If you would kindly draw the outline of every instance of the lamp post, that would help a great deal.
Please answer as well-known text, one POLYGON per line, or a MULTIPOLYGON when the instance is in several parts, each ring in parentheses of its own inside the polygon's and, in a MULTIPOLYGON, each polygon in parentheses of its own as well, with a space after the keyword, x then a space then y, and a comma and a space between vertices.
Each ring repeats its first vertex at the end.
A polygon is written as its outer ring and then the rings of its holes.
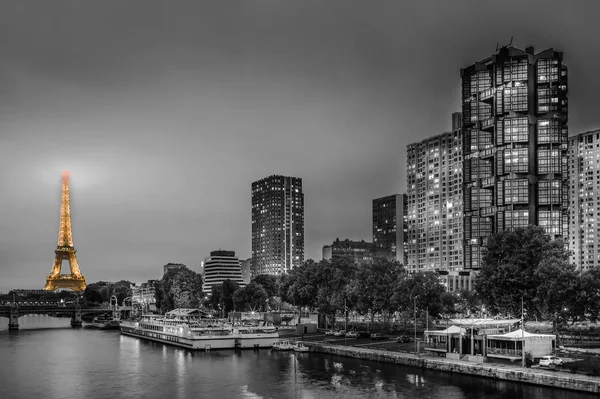
POLYGON ((416 316, 417 318, 416 302, 417 296, 416 296, 412 299, 414 299, 414 338, 415 352, 418 356, 417 349, 417 325, 416 316))
POLYGON ((522 367, 525 367, 525 349, 524 330, 524 299, 522 295, 521 312, 521 321, 522 341, 522 367))

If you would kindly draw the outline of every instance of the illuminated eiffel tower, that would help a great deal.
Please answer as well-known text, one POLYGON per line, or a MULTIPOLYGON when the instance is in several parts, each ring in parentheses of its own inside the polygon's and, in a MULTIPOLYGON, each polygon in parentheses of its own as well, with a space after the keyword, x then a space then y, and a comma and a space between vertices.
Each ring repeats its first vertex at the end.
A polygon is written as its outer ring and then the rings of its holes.
POLYGON ((51 272, 47 279, 44 289, 53 291, 60 288, 69 288, 75 291, 83 291, 86 287, 85 278, 81 274, 76 257, 76 251, 73 245, 72 236, 70 209, 69 186, 69 171, 63 171, 62 176, 62 188, 60 220, 57 249, 55 251, 55 258, 53 267, 51 272), (70 274, 60 274, 63 260, 69 260, 70 274))

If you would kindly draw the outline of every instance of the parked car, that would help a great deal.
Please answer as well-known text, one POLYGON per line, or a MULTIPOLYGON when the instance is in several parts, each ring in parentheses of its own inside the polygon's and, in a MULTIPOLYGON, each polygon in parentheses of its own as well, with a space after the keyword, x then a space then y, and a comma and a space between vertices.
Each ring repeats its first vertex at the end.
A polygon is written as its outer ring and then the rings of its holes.
POLYGON ((400 343, 404 343, 411 342, 414 340, 408 336, 404 335, 406 336, 400 336, 396 338, 396 342, 400 343))
POLYGON ((327 330, 326 332, 325 330, 325 335, 328 336, 333 336, 335 334, 335 330, 327 330))
POLYGON ((345 334, 346 333, 345 330, 339 330, 334 333, 334 336, 339 337, 343 337, 345 334))
POLYGON ((367 332, 357 332, 357 338, 370 338, 371 334, 367 332))
POLYGON ((358 338, 358 333, 355 331, 350 331, 346 333, 345 337, 348 338, 358 338))
POLYGON ((385 335, 381 333, 375 333, 371 335, 371 339, 374 340, 384 340, 389 339, 388 336, 385 335))
POLYGON ((549 367, 553 365, 555 366, 562 365, 564 361, 560 358, 555 356, 542 356, 539 361, 539 365, 543 367, 549 367))

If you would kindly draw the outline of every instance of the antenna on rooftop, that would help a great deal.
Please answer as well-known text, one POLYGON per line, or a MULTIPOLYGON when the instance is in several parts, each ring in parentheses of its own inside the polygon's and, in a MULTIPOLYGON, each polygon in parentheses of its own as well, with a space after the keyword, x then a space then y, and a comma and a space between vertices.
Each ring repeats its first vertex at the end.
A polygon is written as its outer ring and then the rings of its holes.
POLYGON ((500 47, 499 42, 497 42, 496 52, 501 48, 508 47, 512 45, 514 36, 511 36, 511 38, 509 44, 505 45, 500 47))

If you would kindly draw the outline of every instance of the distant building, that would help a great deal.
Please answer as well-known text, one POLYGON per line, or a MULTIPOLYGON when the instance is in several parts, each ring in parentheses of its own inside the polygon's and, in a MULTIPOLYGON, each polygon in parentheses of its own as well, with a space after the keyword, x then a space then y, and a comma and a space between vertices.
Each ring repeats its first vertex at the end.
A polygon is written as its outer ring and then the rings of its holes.
POLYGON ((245 286, 242 276, 242 272, 239 259, 235 255, 234 251, 219 250, 210 252, 210 257, 206 257, 204 264, 204 275, 203 290, 205 294, 211 294, 213 286, 220 285, 226 280, 230 280, 236 283, 241 287, 245 286))
POLYGON ((453 113, 454 131, 437 135, 407 146, 407 236, 406 240, 407 258, 406 267, 409 272, 428 271, 457 271, 463 268, 463 203, 462 178, 463 174, 462 131, 458 125, 460 118, 453 113))
POLYGON ((304 263, 304 197, 301 178, 276 175, 273 175, 252 183, 252 277, 260 274, 281 275, 304 263))
POLYGON ((376 248, 374 244, 370 242, 365 242, 364 240, 358 241, 353 241, 346 239, 340 242, 339 238, 334 241, 332 245, 324 246, 322 250, 322 255, 324 260, 330 260, 341 257, 351 257, 356 262, 371 262, 377 254, 376 248))
POLYGON ((406 200, 406 194, 396 194, 372 200, 372 214, 373 244, 380 254, 384 256, 398 261, 405 265, 407 261, 407 252, 405 246, 407 227, 405 222, 406 200))
POLYGON ((600 230, 597 220, 600 215, 600 158, 600 129, 579 134, 569 138, 569 155, 570 223, 570 227, 568 243, 571 251, 571 262, 575 264, 578 269, 585 270, 600 266, 600 230))
POLYGON ((131 287, 132 293, 132 303, 136 304, 153 305, 156 303, 156 297, 155 284, 161 280, 147 280, 149 281, 140 284, 139 286, 135 285, 131 287))
POLYGON ((251 281, 252 276, 251 274, 252 258, 248 258, 248 259, 240 261, 241 265, 242 276, 242 280, 247 284, 251 281))
POLYGON ((464 219, 464 269, 480 270, 483 250, 487 245, 490 236, 496 233, 530 225, 542 226, 552 238, 566 238, 568 233, 568 135, 567 68, 563 63, 563 53, 548 49, 536 54, 532 46, 524 50, 504 45, 495 54, 460 71, 462 80, 464 219))
POLYGON ((178 270, 184 268, 188 267, 187 266, 183 264, 173 263, 169 263, 165 265, 164 266, 164 273, 162 274, 166 274, 168 271, 173 270, 178 270))
POLYGON ((439 271, 440 282, 446 289, 446 291, 451 292, 469 291, 473 289, 473 282, 475 275, 472 271, 439 271))

